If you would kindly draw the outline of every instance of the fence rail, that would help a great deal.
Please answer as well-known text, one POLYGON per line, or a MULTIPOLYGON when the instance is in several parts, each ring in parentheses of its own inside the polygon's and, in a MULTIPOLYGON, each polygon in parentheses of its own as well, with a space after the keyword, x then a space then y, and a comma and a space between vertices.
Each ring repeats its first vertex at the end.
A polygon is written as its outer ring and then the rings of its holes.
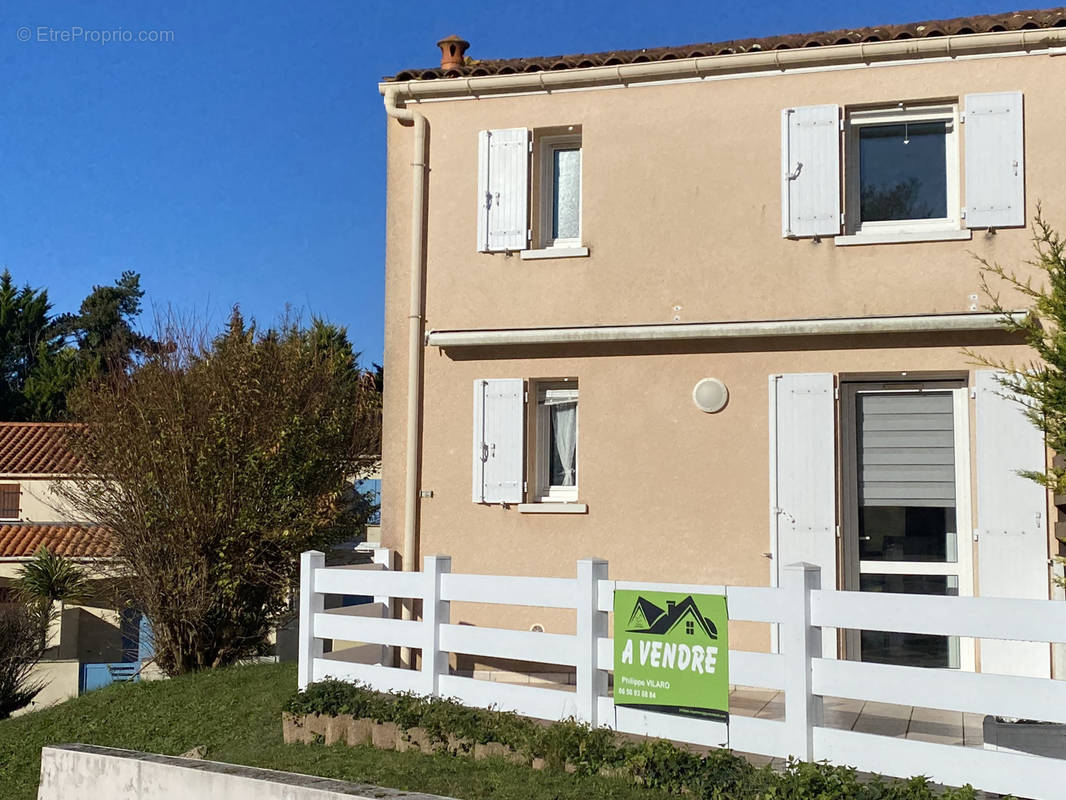
POLYGON ((1066 642, 1066 602, 843 592, 820 589, 819 569, 803 563, 785 567, 780 588, 734 587, 610 581, 607 562, 595 558, 578 561, 576 579, 452 574, 448 556, 427 556, 422 572, 367 571, 325 567, 323 554, 311 551, 301 557, 299 686, 329 677, 361 681, 377 689, 453 697, 470 706, 493 707, 551 721, 571 717, 616 730, 772 756, 824 760, 897 777, 924 774, 939 782, 1046 800, 1061 797, 1066 761, 1046 757, 926 742, 831 728, 823 725, 823 696, 1066 723, 1066 681, 845 661, 821 657, 822 628, 845 628, 1044 642, 1066 642), (785 691, 784 721, 732 715, 727 723, 616 706, 607 684, 614 665, 614 650, 607 623, 616 590, 668 591, 726 595, 730 620, 778 624, 780 654, 729 650, 730 683, 785 691), (450 620, 450 601, 574 609, 577 617, 576 633, 569 635, 455 625, 450 620), (528 685, 498 683, 449 674, 449 653, 570 666, 576 669, 575 691, 528 685), (422 655, 420 670, 351 662, 323 653, 324 638, 418 649, 422 655), (386 607, 390 598, 414 598, 423 604, 420 621, 379 618, 347 608, 325 609, 326 594, 373 596, 378 607, 386 607))

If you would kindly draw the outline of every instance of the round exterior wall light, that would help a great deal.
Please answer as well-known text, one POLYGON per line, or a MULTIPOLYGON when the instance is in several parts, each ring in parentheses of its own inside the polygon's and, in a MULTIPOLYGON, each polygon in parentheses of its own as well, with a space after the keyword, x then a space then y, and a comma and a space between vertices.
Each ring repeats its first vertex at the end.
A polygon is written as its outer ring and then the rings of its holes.
POLYGON ((695 385, 692 395, 695 406, 705 413, 715 413, 723 409, 728 401, 728 389, 721 380, 714 378, 706 378, 701 380, 695 385))

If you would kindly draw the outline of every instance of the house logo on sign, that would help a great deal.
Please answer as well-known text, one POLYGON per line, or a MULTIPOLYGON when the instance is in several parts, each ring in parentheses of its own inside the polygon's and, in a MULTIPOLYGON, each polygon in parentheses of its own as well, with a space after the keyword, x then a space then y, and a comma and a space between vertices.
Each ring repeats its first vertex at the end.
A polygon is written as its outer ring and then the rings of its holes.
POLYGON ((662 635, 668 634, 681 622, 685 623, 685 633, 691 636, 700 631, 710 640, 718 640, 717 628, 711 620, 700 613, 693 597, 689 595, 680 603, 669 601, 665 610, 657 606, 643 596, 638 597, 625 632, 662 635))

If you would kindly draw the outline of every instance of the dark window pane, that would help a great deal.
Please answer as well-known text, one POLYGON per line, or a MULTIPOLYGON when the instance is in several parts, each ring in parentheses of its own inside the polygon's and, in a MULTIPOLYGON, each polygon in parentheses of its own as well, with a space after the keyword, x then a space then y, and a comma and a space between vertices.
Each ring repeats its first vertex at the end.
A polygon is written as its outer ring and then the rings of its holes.
POLYGON ((859 508, 859 551, 861 560, 940 562, 957 562, 956 512, 955 508, 868 506, 859 508))
MULTIPOLYGON (((955 668, 959 666, 959 643, 957 637, 897 632, 865 631, 860 632, 862 660, 867 662, 926 667, 955 668)), ((860 578, 860 591, 884 592, 952 596, 958 596, 958 580, 956 576, 934 575, 907 575, 863 574, 860 578)))
POLYGON ((864 591, 949 596, 958 596, 957 577, 945 575, 919 575, 873 574, 868 573, 860 575, 860 591, 864 591))
POLYGON ((896 633, 864 630, 860 632, 862 661, 867 662, 908 666, 940 668, 952 668, 949 637, 931 635, 896 633))
POLYGON ((946 151, 947 122, 919 122, 859 127, 861 206, 860 214, 862 222, 945 218, 947 214, 946 151))

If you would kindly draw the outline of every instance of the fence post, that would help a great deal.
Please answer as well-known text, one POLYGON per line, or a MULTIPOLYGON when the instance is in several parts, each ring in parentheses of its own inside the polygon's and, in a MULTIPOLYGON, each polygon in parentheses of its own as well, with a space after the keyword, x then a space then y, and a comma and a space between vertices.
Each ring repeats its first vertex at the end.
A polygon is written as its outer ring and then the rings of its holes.
POLYGON ((449 672, 449 662, 448 653, 440 651, 440 626, 450 622, 450 603, 441 599, 441 589, 442 575, 451 572, 451 557, 446 555, 431 555, 424 558, 423 572, 426 582, 426 589, 423 597, 422 624, 424 629, 421 670, 426 694, 436 697, 439 693, 439 676, 449 672))
POLYGON ((784 566, 783 574, 783 603, 784 609, 780 636, 782 654, 785 660, 785 713, 786 735, 790 754, 806 761, 814 761, 813 729, 823 723, 823 710, 822 697, 812 694, 812 659, 822 657, 822 629, 811 627, 811 591, 820 588, 820 567, 803 562, 784 566))
POLYGON ((324 609, 324 595, 314 592, 314 571, 325 567, 325 557, 323 552, 311 550, 301 553, 301 565, 299 591, 299 619, 298 688, 303 691, 313 679, 313 660, 323 656, 323 641, 314 635, 313 618, 316 613, 321 613, 324 609))
MULTIPOLYGON (((375 547, 372 552, 372 563, 382 565, 385 571, 393 570, 392 561, 392 549, 384 547, 375 547)), ((385 595, 373 596, 373 602, 384 606, 385 610, 384 617, 389 619, 393 616, 390 596, 385 595)), ((394 664, 394 648, 389 645, 382 645, 382 665, 391 668, 394 664)))
POLYGON ((608 579, 608 562, 603 558, 580 559, 577 564, 577 617, 576 636, 577 640, 576 689, 578 718, 595 728, 602 724, 598 717, 598 699, 607 695, 607 672, 598 668, 598 638, 608 636, 608 614, 598 610, 598 581, 608 579))

